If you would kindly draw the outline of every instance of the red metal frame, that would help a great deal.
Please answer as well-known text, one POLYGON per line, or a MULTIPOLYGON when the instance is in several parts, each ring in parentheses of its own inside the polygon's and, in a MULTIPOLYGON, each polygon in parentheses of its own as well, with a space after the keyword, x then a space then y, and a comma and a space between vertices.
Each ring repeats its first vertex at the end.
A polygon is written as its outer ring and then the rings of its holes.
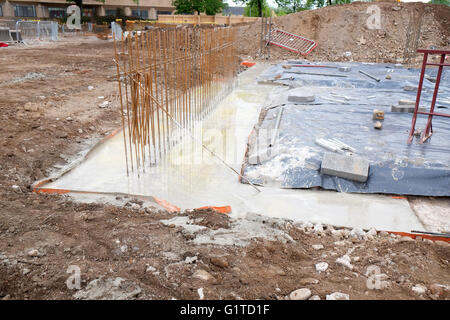
POLYGON ((407 143, 411 145, 414 135, 415 127, 418 114, 428 115, 428 118, 426 126, 418 143, 424 143, 427 139, 431 137, 432 133, 432 120, 433 116, 449 117, 450 119, 450 114, 440 113, 434 112, 435 105, 438 93, 442 72, 444 66, 449 67, 450 65, 445 63, 446 55, 450 55, 450 50, 440 50, 420 49, 416 52, 424 54, 419 85, 417 90, 417 94, 414 112, 413 115, 411 127, 407 143), (433 96, 429 112, 423 112, 419 111, 420 99, 422 90, 425 71, 427 65, 430 66, 438 66, 437 76, 433 96), (427 63, 429 53, 430 54, 437 54, 441 55, 440 63, 427 63))
POLYGON ((274 45, 288 50, 294 52, 299 53, 305 56, 309 54, 317 45, 315 41, 305 38, 301 36, 297 35, 279 29, 275 29, 271 31, 270 39, 269 43, 274 45), (298 48, 293 48, 284 43, 282 42, 284 41, 278 42, 277 39, 285 40, 289 37, 290 38, 295 38, 302 41, 302 45, 298 48), (278 35, 282 35, 282 37, 278 37, 278 35))

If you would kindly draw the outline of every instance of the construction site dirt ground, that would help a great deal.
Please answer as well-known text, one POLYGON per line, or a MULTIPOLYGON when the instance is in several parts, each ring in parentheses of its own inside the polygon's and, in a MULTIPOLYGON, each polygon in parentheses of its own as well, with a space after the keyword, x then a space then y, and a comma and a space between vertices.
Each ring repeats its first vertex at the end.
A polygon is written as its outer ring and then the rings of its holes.
MULTIPOLYGON (((112 43, 91 37, 53 44, 28 47, 12 47, 0 53, 0 112, 0 299, 199 299, 202 287, 204 299, 285 299, 295 289, 306 288, 322 299, 334 292, 347 293, 351 299, 449 299, 450 272, 450 246, 446 243, 407 238, 381 233, 377 235, 335 230, 328 226, 321 227, 255 216, 235 220, 210 210, 198 210, 174 214, 154 207, 144 207, 140 200, 118 196, 115 204, 74 202, 69 196, 32 193, 32 184, 71 162, 101 139, 121 126, 112 43), (79 289, 66 285, 74 266, 80 267, 81 285, 79 289), (323 262, 328 264, 326 271, 318 272, 316 265, 323 262), (224 237, 230 239, 229 244, 214 240, 224 237), (350 256, 348 263, 335 261, 350 256)), ((409 198, 411 207, 426 210, 439 210, 444 218, 449 215, 450 199, 409 198)))

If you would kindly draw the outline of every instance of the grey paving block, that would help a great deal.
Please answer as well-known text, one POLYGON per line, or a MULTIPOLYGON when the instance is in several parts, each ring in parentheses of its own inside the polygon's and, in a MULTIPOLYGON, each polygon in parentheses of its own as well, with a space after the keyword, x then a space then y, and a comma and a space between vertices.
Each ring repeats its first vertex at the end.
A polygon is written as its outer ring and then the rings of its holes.
POLYGON ((369 170, 369 161, 365 159, 355 156, 344 155, 333 153, 326 152, 324 156, 322 162, 321 166, 320 173, 339 177, 344 178, 350 180, 361 182, 366 182, 368 178, 369 170))
POLYGON ((342 72, 349 72, 351 71, 351 67, 347 67, 343 66, 345 67, 339 67, 338 70, 342 72))
POLYGON ((289 89, 288 96, 288 100, 289 102, 300 103, 305 103, 314 102, 315 100, 315 95, 309 93, 303 88, 298 88, 290 90, 289 89))
MULTIPOLYGON (((408 113, 413 113, 414 111, 415 105, 392 105, 391 108, 391 112, 408 113)), ((419 107, 419 111, 423 112, 427 110, 426 109, 422 107, 419 107)))

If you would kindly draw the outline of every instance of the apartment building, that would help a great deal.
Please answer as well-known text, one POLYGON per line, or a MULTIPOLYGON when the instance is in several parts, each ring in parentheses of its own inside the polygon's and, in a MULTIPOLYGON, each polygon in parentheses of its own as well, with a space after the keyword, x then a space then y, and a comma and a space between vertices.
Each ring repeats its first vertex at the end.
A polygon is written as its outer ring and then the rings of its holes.
MULTIPOLYGON (((158 14, 172 14, 175 9, 172 5, 172 0, 136 0, 136 2, 132 0, 107 0, 103 3, 95 0, 83 0, 83 15, 89 17, 95 15, 101 16, 110 15, 115 15, 118 8, 121 8, 126 16, 139 16, 145 19, 156 19, 158 14)), ((0 0, 0 18, 16 18, 14 19, 25 18, 31 19, 59 18, 66 16, 67 7, 75 3, 70 3, 65 0, 39 0, 35 1, 23 0, 0 0)))

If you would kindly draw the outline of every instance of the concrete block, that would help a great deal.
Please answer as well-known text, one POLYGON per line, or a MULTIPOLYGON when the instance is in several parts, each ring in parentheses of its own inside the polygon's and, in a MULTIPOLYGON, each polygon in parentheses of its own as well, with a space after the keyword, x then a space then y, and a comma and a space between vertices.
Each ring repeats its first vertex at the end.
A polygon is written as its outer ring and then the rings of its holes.
POLYGON ((402 99, 398 101, 398 104, 401 105, 415 105, 415 101, 413 100, 402 99))
POLYGON ((349 72, 351 71, 351 67, 340 67, 339 66, 338 71, 345 72, 349 72))
POLYGON ((404 87, 404 91, 417 91, 418 87, 413 85, 406 84, 404 87))
POLYGON ((303 88, 299 88, 295 89, 289 90, 288 95, 288 100, 289 102, 300 103, 307 103, 314 102, 315 100, 315 95, 313 95, 307 92, 304 91, 307 91, 303 88))
MULTIPOLYGON (((397 105, 399 106, 392 105, 391 108, 391 112, 404 113, 413 113, 414 111, 415 105, 397 105)), ((426 111, 426 109, 422 107, 419 107, 419 111, 424 112, 426 111)))
POLYGON ((376 109, 374 109, 373 112, 373 120, 384 120, 384 111, 376 109))
POLYGON ((344 155, 333 153, 328 153, 328 152, 324 155, 321 166, 320 173, 339 177, 344 178, 350 180, 361 182, 366 182, 368 178, 369 170, 369 161, 365 159, 355 156, 344 155))

